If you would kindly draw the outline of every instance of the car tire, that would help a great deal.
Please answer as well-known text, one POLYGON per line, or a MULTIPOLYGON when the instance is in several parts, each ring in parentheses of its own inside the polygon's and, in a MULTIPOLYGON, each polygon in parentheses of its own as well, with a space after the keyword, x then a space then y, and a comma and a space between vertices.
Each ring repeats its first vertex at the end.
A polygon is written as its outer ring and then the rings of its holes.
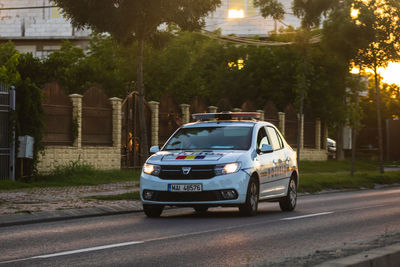
POLYGON ((294 175, 290 179, 288 187, 288 191, 286 196, 279 200, 279 204, 282 211, 292 211, 295 209, 297 202, 297 186, 294 175))
POLYGON ((195 206, 194 209, 196 212, 196 213, 200 213, 200 214, 202 213, 206 213, 209 207, 207 206, 195 206))
POLYGON ((239 206, 239 210, 242 216, 254 216, 257 214, 259 195, 259 186, 257 181, 255 177, 253 175, 250 179, 247 190, 246 197, 246 201, 244 205, 239 206))
POLYGON ((157 218, 161 215, 164 208, 162 205, 150 205, 144 204, 143 206, 143 210, 147 217, 153 218, 157 218))

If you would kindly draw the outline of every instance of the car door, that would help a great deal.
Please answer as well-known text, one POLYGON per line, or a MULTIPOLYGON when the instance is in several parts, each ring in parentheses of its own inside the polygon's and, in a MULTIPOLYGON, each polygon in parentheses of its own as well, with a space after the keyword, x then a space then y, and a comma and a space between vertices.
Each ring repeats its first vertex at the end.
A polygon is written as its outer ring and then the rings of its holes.
POLYGON ((261 153, 261 149, 264 144, 271 145, 271 143, 266 131, 266 129, 264 126, 259 129, 257 137, 257 141, 256 145, 257 155, 255 160, 257 165, 259 175, 260 185, 260 198, 266 198, 271 195, 271 183, 274 178, 273 175, 273 163, 274 155, 273 157, 274 152, 266 153, 261 153))
POLYGON ((272 154, 271 161, 272 159, 272 171, 270 181, 269 189, 272 195, 277 196, 284 194, 286 194, 287 182, 288 184, 287 177, 287 163, 286 156, 284 148, 284 144, 277 130, 272 126, 267 126, 266 128, 269 139, 274 150, 271 154, 272 154))

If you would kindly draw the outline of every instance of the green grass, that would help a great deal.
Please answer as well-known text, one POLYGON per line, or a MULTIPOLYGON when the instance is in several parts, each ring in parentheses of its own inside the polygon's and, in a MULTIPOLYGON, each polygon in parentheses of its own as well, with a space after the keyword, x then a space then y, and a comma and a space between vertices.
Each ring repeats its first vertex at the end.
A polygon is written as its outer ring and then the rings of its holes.
POLYGON ((126 200, 139 200, 140 198, 140 192, 128 192, 130 193, 126 193, 115 195, 105 195, 91 196, 85 198, 87 199, 91 199, 107 201, 126 200))
MULTIPOLYGON (((349 160, 338 161, 334 160, 329 160, 324 162, 318 161, 301 161, 299 165, 300 167, 299 169, 300 173, 317 173, 338 172, 350 172, 351 168, 351 161, 349 160)), ((363 161, 357 160, 359 161, 355 161, 355 170, 362 171, 379 171, 379 166, 377 162, 369 160, 361 160, 363 161)))
POLYGON ((345 161, 310 162, 300 162, 300 181, 299 192, 305 192, 314 193, 322 190, 335 189, 349 189, 372 188, 377 184, 400 184, 400 172, 387 172, 383 174, 379 174, 379 167, 377 163, 372 161, 357 161, 355 165, 355 172, 354 176, 350 176, 351 162, 347 160, 345 161))
POLYGON ((0 190, 8 190, 25 188, 44 187, 57 187, 70 186, 93 185, 105 184, 132 181, 139 181, 140 174, 140 170, 109 170, 105 171, 97 170, 90 166, 82 163, 80 164, 73 164, 66 166, 57 168, 47 175, 40 175, 33 177, 28 181, 25 182, 21 181, 17 181, 13 182, 8 180, 4 181, 0 181, 0 190))
MULTIPOLYGON (((351 163, 349 160, 341 161, 329 160, 331 161, 320 162, 304 161, 300 163, 300 181, 299 192, 307 192, 312 193, 329 189, 347 189, 372 188, 377 184, 400 184, 400 172, 389 172, 382 174, 379 173, 378 163, 370 160, 360 160, 356 161, 355 168, 356 171, 353 177, 350 176, 351 163)), ((104 171, 96 170, 85 163, 74 162, 67 166, 56 168, 51 174, 36 176, 27 182, 17 181, 0 181, 0 190, 8 190, 25 188, 44 187, 53 187, 90 185, 95 185, 122 182, 131 181, 139 181, 140 174, 140 170, 116 170, 104 171)), ((131 193, 114 196, 98 196, 100 200, 108 200, 138 199, 138 193, 131 193)))

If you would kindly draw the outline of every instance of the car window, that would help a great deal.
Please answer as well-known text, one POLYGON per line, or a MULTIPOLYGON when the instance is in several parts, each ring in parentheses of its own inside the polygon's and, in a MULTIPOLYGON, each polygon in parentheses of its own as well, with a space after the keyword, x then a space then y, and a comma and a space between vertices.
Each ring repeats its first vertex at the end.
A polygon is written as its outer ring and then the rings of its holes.
POLYGON ((257 148, 260 149, 261 149, 262 145, 265 144, 270 144, 269 138, 268 137, 266 133, 265 127, 261 127, 259 130, 257 137, 257 148))
POLYGON ((232 150, 247 150, 250 148, 252 127, 226 127, 222 126, 220 127, 205 127, 181 128, 168 142, 164 147, 163 150, 191 150, 195 149, 232 150))
POLYGON ((275 151, 276 150, 283 148, 283 143, 275 129, 272 127, 267 127, 267 130, 268 134, 271 139, 271 143, 275 151))

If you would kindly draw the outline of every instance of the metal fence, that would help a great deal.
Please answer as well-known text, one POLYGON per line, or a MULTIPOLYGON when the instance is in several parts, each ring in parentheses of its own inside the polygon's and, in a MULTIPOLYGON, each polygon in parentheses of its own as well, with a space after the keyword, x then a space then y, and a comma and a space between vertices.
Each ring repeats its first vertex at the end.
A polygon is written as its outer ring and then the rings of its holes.
POLYGON ((10 128, 10 110, 15 110, 15 91, 9 89, 9 87, 2 83, 0 83, 0 180, 15 179, 14 157, 15 145, 14 141, 15 137, 10 128))

